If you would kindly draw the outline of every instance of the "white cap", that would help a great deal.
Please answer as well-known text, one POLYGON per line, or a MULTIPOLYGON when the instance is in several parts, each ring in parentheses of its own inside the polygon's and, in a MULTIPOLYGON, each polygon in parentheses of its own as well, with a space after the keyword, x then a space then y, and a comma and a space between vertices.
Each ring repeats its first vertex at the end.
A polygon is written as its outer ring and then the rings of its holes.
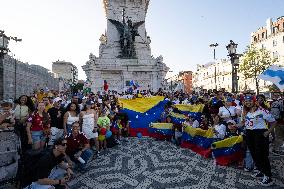
POLYGON ((59 97, 55 97, 57 98, 53 99, 53 103, 54 102, 64 101, 59 97))
POLYGON ((232 124, 236 125, 236 122, 233 120, 229 120, 228 119, 227 124, 229 123, 233 123, 232 124))

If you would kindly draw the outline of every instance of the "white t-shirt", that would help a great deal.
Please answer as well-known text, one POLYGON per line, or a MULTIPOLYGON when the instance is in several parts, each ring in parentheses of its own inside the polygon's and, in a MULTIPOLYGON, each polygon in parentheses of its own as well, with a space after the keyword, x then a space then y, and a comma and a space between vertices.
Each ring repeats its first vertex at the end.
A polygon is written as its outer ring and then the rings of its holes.
POLYGON ((217 124, 219 125, 215 125, 214 128, 218 133, 215 133, 214 138, 224 139, 226 132, 226 126, 223 124, 217 124))
POLYGON ((231 118, 232 115, 232 117, 236 115, 236 108, 235 106, 231 106, 227 108, 224 106, 219 108, 219 113, 220 117, 224 119, 224 121, 227 121, 233 118, 231 118))
POLYGON ((192 125, 193 128, 199 128, 199 122, 196 120, 195 120, 192 125))
POLYGON ((270 123, 275 121, 275 119, 272 114, 268 111, 262 108, 258 108, 255 112, 251 113, 252 112, 248 112, 245 118, 245 125, 246 129, 252 130, 257 129, 267 129, 267 123, 265 122, 269 122, 270 123))

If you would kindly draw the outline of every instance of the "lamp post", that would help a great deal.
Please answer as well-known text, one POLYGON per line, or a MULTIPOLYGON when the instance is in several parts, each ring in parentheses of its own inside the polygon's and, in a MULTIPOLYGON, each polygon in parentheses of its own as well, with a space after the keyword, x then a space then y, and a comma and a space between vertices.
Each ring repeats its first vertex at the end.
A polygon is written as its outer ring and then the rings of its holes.
MULTIPOLYGON (((4 78, 4 56, 9 52, 8 45, 10 40, 15 40, 13 41, 19 42, 23 40, 16 37, 8 37, 3 30, 0 30, 0 100, 3 100, 4 90, 4 82, 3 84, 4 78)), ((14 86, 16 89, 16 72, 15 75, 15 86, 14 86)), ((16 63, 15 65, 15 73, 16 71, 16 63)))
POLYGON ((219 47, 219 44, 217 43, 213 44, 210 44, 209 47, 213 48, 213 55, 215 61, 216 59, 216 50, 215 50, 218 45, 219 47))
POLYGON ((228 51, 228 56, 230 57, 232 68, 232 93, 238 93, 238 81, 239 77, 238 77, 237 73, 239 66, 239 56, 240 55, 236 54, 237 45, 239 44, 234 43, 231 39, 230 42, 226 47, 228 51))
MULTIPOLYGON (((216 59, 216 47, 220 45, 217 43, 214 44, 210 44, 209 47, 213 48, 213 56, 215 62, 216 59)), ((214 71, 214 78, 215 88, 217 91, 217 73, 216 66, 216 62, 213 63, 215 64, 214 71)))

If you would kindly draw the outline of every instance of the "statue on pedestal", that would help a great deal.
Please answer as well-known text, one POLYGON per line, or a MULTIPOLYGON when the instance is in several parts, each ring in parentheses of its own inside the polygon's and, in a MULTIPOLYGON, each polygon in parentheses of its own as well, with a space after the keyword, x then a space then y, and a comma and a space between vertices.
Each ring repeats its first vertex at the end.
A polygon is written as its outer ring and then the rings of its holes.
POLYGON ((119 39, 121 49, 121 53, 119 57, 120 58, 136 58, 136 54, 134 44, 136 35, 137 36, 139 36, 138 31, 138 27, 142 25, 146 21, 142 21, 134 23, 129 19, 125 23, 125 9, 123 9, 123 22, 120 22, 116 20, 110 19, 108 19, 111 23, 115 25, 120 35, 120 41, 119 39))

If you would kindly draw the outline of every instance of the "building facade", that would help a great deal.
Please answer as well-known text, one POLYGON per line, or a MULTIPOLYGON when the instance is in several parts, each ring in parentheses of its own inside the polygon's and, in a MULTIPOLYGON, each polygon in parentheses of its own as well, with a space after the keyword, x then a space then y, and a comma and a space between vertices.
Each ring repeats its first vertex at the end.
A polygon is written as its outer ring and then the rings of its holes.
POLYGON ((192 71, 182 71, 177 74, 170 77, 166 79, 165 78, 166 83, 164 89, 164 90, 169 91, 176 91, 181 90, 185 92, 186 93, 192 93, 193 89, 193 84, 192 71))
MULTIPOLYGON (((205 90, 214 89, 224 89, 227 91, 231 91, 232 85, 232 66, 230 60, 224 59, 208 63, 204 65, 197 65, 197 71, 193 75, 193 87, 195 91, 202 89, 207 89, 205 90)), ((269 18, 266 22, 266 26, 260 28, 256 31, 251 34, 251 40, 250 45, 252 45, 259 49, 264 48, 271 53, 271 58, 277 58, 278 60, 275 64, 282 66, 284 66, 284 17, 280 17, 274 22, 269 18)), ((238 83, 238 92, 247 91, 249 90, 256 91, 256 84, 254 79, 245 79, 241 73, 238 73, 239 78, 238 83)), ((269 87, 273 83, 263 80, 259 80, 259 88, 260 92, 267 92, 269 87)), ((242 58, 240 57, 240 63, 242 58)))
POLYGON ((52 72, 56 73, 58 77, 58 78, 62 79, 67 82, 74 83, 74 84, 78 82, 78 70, 76 66, 69 62, 61 61, 58 60, 58 61, 52 63, 52 72))
POLYGON ((256 31, 251 34, 251 44, 260 49, 264 48, 270 52, 271 52, 271 56, 272 58, 276 58, 278 59, 277 64, 284 66, 284 17, 280 17, 275 21, 273 22, 271 18, 267 19, 266 24, 266 26, 260 28, 256 31))
POLYGON ((13 58, 11 56, 5 55, 3 61, 3 82, 1 82, 0 86, 3 90, 3 94, 0 98, 0 100, 15 99, 22 95, 29 95, 33 94, 34 90, 37 90, 41 88, 48 89, 59 90, 59 80, 57 79, 55 74, 51 72, 47 69, 41 66, 37 65, 29 65, 28 63, 24 63, 13 58))
POLYGON ((158 91, 160 87, 163 88, 164 79, 169 69, 163 61, 163 57, 161 56, 155 58, 151 55, 150 38, 147 34, 145 26, 145 20, 150 0, 141 0, 137 1, 129 0, 104 0, 104 6, 107 22, 107 26, 106 33, 101 35, 100 40, 99 58, 91 53, 86 64, 82 67, 86 74, 88 80, 92 83, 91 88, 92 92, 102 91, 104 90, 103 86, 105 80, 108 84, 108 90, 114 90, 119 92, 126 91, 129 87, 130 81, 133 81, 139 85, 139 90, 147 90, 158 91))
MULTIPOLYGON (((210 62, 204 65, 197 65, 197 70, 193 75, 193 90, 197 91, 201 89, 204 90, 211 90, 215 89, 218 90, 224 89, 227 91, 232 91, 232 68, 231 61, 228 59, 219 59, 221 60, 217 60, 214 62, 210 62)), ((245 82, 241 82, 241 78, 239 81, 238 90, 240 91, 244 90, 245 86, 245 82)))

